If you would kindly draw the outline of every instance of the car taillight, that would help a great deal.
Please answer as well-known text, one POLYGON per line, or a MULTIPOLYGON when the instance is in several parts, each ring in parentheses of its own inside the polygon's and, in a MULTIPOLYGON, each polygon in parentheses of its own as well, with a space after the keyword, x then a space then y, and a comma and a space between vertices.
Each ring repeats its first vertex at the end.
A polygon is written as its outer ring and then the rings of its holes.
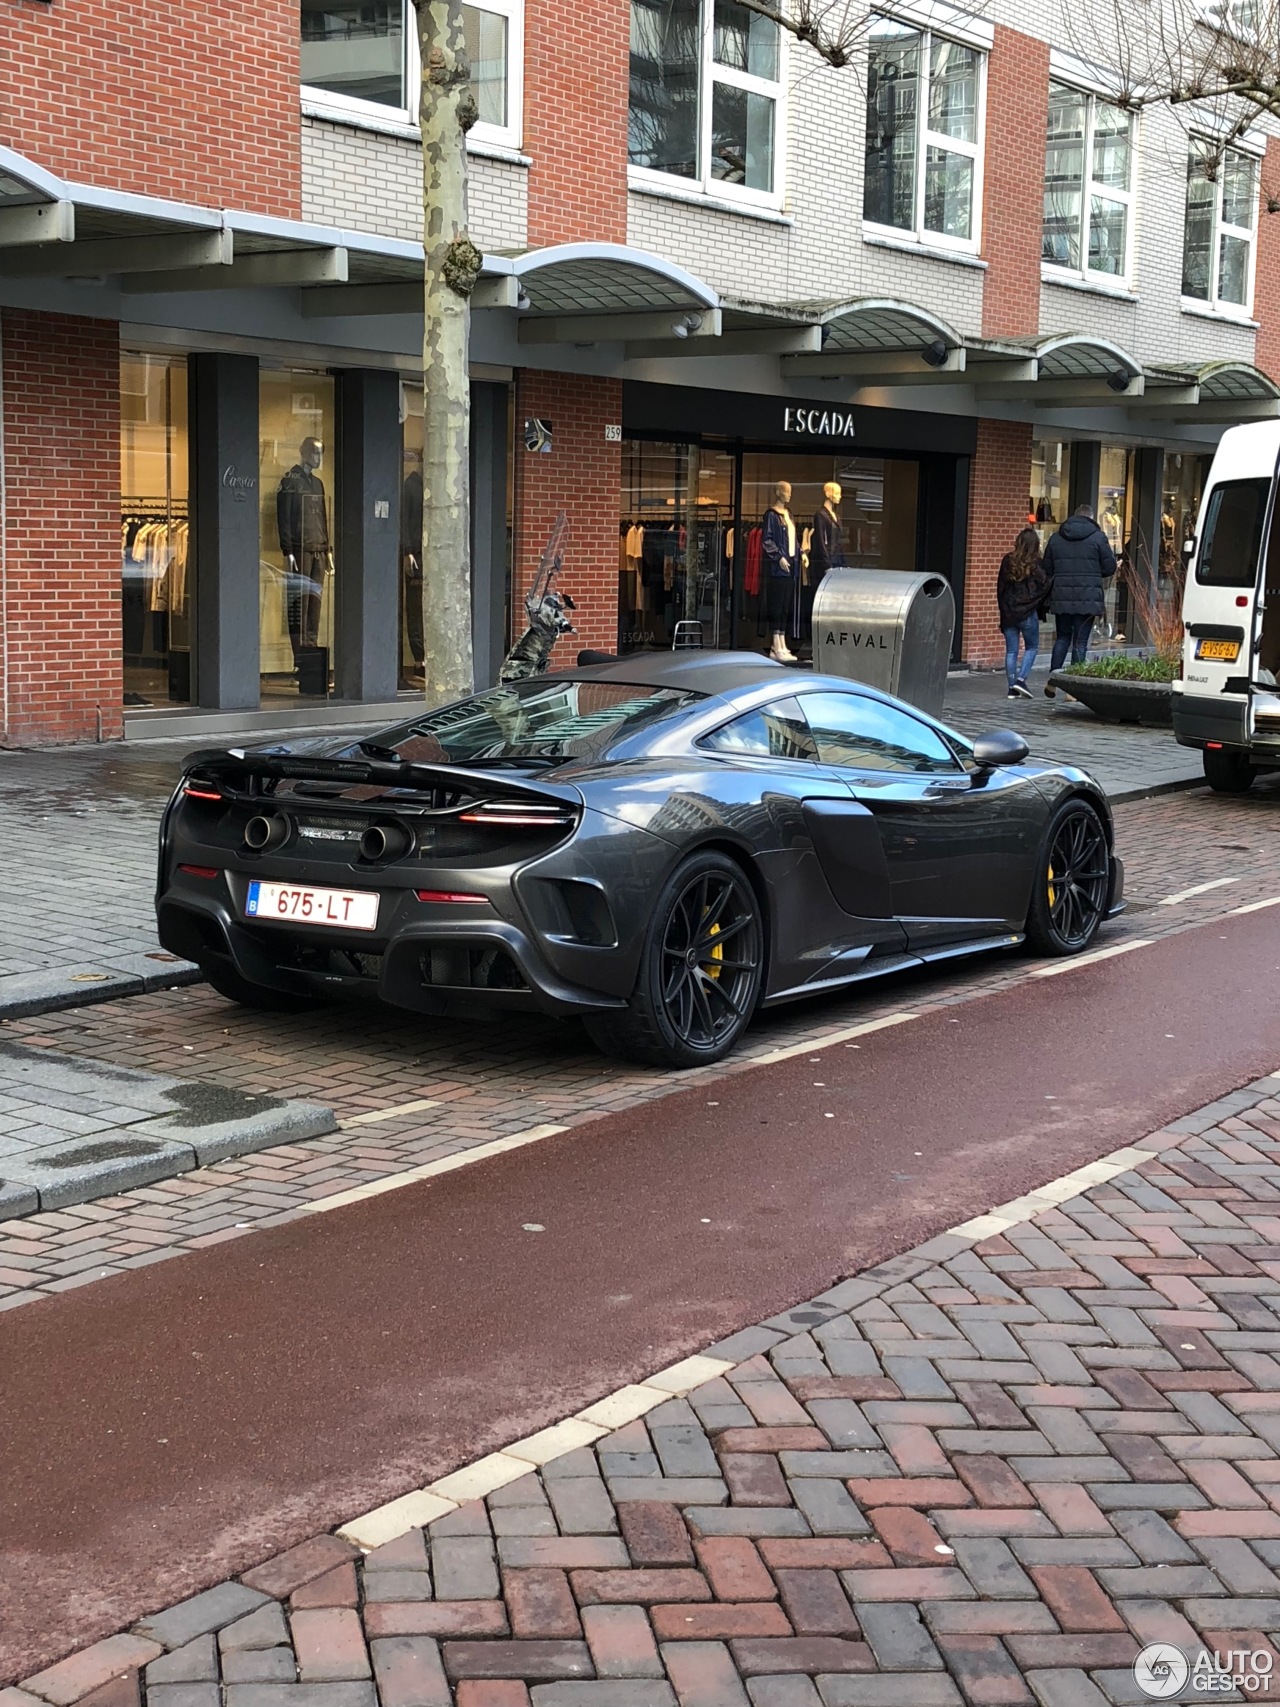
POLYGON ((528 828, 569 827, 576 821, 576 816, 569 808, 552 804, 544 806, 534 803, 493 801, 480 803, 460 815, 458 821, 462 823, 496 826, 528 828))
POLYGON ((485 895, 459 892, 452 892, 429 890, 416 890, 416 896, 419 901, 431 903, 470 904, 485 904, 489 898, 485 895))
POLYGON ((219 868, 214 868, 189 864, 181 864, 178 869, 183 873, 207 880, 217 879, 221 874, 219 868))
POLYGON ((223 798, 221 790, 210 784, 198 782, 186 782, 183 787, 183 793, 186 797, 205 800, 217 801, 223 798))

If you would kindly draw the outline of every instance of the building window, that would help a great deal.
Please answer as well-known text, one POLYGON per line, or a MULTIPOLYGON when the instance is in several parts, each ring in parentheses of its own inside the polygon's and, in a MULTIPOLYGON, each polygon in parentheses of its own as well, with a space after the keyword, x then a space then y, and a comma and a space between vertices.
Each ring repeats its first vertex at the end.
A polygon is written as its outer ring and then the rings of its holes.
POLYGON ((731 0, 632 0, 630 42, 629 165, 638 171, 677 178, 707 191, 757 200, 777 201, 781 184, 781 39, 777 25, 731 0))
POLYGON ((387 111, 404 112, 408 106, 405 0, 301 0, 301 75, 304 85, 337 96, 344 101, 387 111))
POLYGON ((1194 140, 1188 157, 1182 288, 1183 297, 1222 309, 1249 311, 1252 297, 1254 235, 1258 181, 1256 159, 1240 151, 1194 140))
MULTIPOLYGON (((416 125, 420 86, 420 66, 413 0, 301 0, 301 80, 308 100, 343 117, 416 125)), ((468 137, 475 142, 514 148, 520 147, 523 50, 523 0, 485 0, 462 7, 466 44, 479 116, 468 137)))
POLYGON ((863 221, 889 230, 910 233, 925 241, 976 251, 979 235, 980 166, 979 151, 984 57, 977 49, 888 19, 877 19, 869 43, 863 221))
POLYGON ((1045 168, 1042 258, 1044 264, 1083 276, 1123 280, 1128 272, 1132 200, 1133 116, 1118 106, 1082 91, 1050 83, 1045 168))
POLYGON ((194 564, 189 538, 187 379, 185 358, 125 352, 120 358, 121 588, 124 705, 135 708, 187 703, 192 699, 192 659, 194 564))

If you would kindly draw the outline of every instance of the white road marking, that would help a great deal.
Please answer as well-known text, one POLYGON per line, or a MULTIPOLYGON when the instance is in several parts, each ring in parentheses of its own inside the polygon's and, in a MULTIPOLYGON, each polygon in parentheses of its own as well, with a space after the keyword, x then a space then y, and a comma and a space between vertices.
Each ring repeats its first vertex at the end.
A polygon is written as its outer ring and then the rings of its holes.
POLYGON ((1191 887, 1164 898, 1157 904, 1161 906, 1169 906, 1177 904, 1201 894, 1238 882, 1238 877, 1224 877, 1191 887))
POLYGON ((1230 910, 1227 916, 1237 916, 1263 910, 1280 904, 1280 896, 1259 901, 1230 910))
POLYGON ((897 1012, 848 1028, 824 1034, 817 1038, 811 1038, 802 1044, 780 1048, 750 1059, 745 1064, 753 1067, 777 1063, 803 1055, 810 1055, 815 1048, 829 1048, 871 1033, 916 1019, 919 1015, 909 1012, 897 1012))
POLYGON ((314 1214, 327 1212, 375 1197, 419 1181, 441 1175, 568 1130, 564 1125, 545 1123, 517 1133, 490 1141, 428 1163, 384 1177, 314 1201, 304 1206, 301 1213, 314 1214))
POLYGON ((356 1127, 384 1122, 414 1114, 439 1105, 439 1098, 423 1098, 417 1100, 348 1117, 339 1122, 339 1129, 344 1130, 350 1127, 356 1127))
POLYGON ((1028 976, 1041 978, 1058 975, 1151 945, 1152 939, 1137 939, 1079 956, 1062 960, 1051 966, 1035 969, 1028 976))

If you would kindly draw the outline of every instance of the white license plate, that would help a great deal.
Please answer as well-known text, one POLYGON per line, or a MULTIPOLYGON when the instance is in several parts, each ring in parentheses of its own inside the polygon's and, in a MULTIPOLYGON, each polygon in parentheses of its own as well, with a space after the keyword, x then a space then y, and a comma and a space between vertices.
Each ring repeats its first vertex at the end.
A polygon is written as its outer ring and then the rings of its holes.
POLYGON ((308 923, 346 929, 370 931, 376 928, 380 898, 376 893, 253 881, 249 883, 245 911, 249 918, 308 923))

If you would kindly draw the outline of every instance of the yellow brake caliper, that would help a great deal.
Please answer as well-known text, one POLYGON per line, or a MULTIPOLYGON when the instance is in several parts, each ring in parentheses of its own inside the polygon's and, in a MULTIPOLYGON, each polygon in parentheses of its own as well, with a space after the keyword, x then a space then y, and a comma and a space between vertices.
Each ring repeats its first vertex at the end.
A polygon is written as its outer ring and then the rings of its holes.
POLYGON ((1048 898, 1050 909, 1056 904, 1057 889, 1055 879, 1055 872, 1051 863, 1048 868, 1048 898))
MULTIPOLYGON (((706 959, 712 964, 704 964, 703 969, 708 976, 718 980, 721 974, 721 965, 724 955, 723 945, 714 942, 708 951, 706 959)), ((713 924, 710 929, 710 936, 715 937, 721 933, 721 927, 717 924, 713 924)))

